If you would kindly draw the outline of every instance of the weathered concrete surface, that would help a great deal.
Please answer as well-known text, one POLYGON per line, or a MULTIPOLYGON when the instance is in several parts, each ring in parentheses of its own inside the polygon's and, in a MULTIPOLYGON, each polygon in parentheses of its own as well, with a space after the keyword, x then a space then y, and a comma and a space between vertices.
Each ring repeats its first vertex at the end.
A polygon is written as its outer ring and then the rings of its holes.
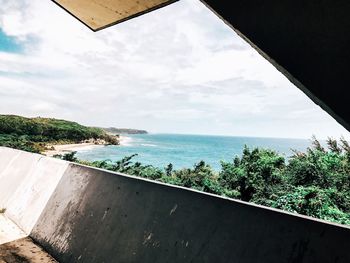
POLYGON ((7 148, 0 147, 0 210, 7 209, 4 213, 0 214, 0 263, 22 263, 39 262, 43 263, 52 262, 56 262, 52 257, 45 252, 37 245, 33 243, 31 239, 27 237, 44 209, 51 195, 68 166, 68 163, 48 158, 44 158, 40 155, 28 153, 7 148))
POLYGON ((349 84, 350 52, 349 44, 350 40, 350 0, 322 0, 316 1, 294 0, 243 0, 224 1, 210 0, 201 0, 207 5, 245 38, 278 69, 284 74, 298 87, 349 130, 350 130, 350 110, 347 93, 349 84))
POLYGON ((67 170, 31 234, 31 236, 60 262, 121 262, 147 262, 151 263, 162 262, 191 262, 288 263, 350 263, 350 229, 247 204, 179 188, 110 173, 72 164, 67 170))
POLYGON ((6 243, 19 239, 23 238, 27 236, 27 234, 25 233, 16 225, 10 220, 3 215, 0 214, 0 245, 6 243))
POLYGON ((36 244, 29 238, 23 238, 18 240, 4 244, 0 245, 0 263, 50 263, 57 262, 48 254, 41 248, 36 244))
MULTIPOLYGON (((350 263, 350 229, 272 210, 193 191, 68 163, 37 155, 0 147, 0 208, 7 208, 5 216, 10 215, 11 220, 26 231, 14 230, 7 220, 2 226, 0 218, 0 227, 5 226, 4 238, 14 238, 13 233, 17 231, 18 237, 29 230, 32 238, 60 262, 64 263, 73 262, 146 262, 154 263, 161 262, 189 262, 290 263, 320 263, 327 262, 350 263)), ((37 248, 28 238, 0 246, 0 261, 11 262, 50 262, 51 257, 37 257, 37 248)))
POLYGON ((30 233, 33 227, 38 219, 51 195, 68 166, 67 162, 62 161, 51 158, 46 158, 41 155, 24 152, 2 147, 0 147, 0 209, 6 208, 5 215, 21 228, 25 233, 30 233))

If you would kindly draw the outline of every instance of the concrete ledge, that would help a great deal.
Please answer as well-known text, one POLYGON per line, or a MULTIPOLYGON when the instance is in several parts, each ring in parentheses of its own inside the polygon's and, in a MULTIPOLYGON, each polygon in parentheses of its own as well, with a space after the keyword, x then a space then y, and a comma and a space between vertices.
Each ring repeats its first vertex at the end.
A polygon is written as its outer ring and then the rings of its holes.
POLYGON ((10 220, 4 216, 2 215, 0 215, 0 246, 3 244, 14 241, 15 240, 26 237, 28 235, 25 233, 16 225, 10 220))
POLYGON ((25 232, 29 234, 44 209, 46 204, 64 173, 69 163, 51 158, 47 158, 41 155, 24 152, 2 147, 0 147, 0 208, 6 208, 5 215, 15 223, 25 232))

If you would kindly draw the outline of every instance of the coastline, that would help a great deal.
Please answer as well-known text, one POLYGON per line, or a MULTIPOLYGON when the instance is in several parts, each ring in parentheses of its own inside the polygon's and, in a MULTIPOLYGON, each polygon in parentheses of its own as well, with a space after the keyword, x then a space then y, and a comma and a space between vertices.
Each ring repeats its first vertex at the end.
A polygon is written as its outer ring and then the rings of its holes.
POLYGON ((86 150, 91 149, 97 147, 103 147, 108 145, 106 144, 105 144, 85 143, 81 143, 77 144, 69 144, 55 145, 51 145, 48 147, 53 147, 54 149, 45 151, 41 154, 48 156, 48 157, 52 157, 55 155, 62 155, 76 151, 86 150))
MULTIPOLYGON (((111 144, 104 143, 100 144, 97 144, 93 142, 81 142, 83 143, 73 144, 66 144, 48 145, 48 148, 52 148, 54 149, 49 149, 43 152, 42 154, 49 157, 52 157, 56 155, 62 155, 76 151, 90 150, 95 148, 107 146, 111 144)), ((120 146, 124 146, 129 145, 129 144, 132 138, 124 136, 120 136, 119 139, 120 146)))

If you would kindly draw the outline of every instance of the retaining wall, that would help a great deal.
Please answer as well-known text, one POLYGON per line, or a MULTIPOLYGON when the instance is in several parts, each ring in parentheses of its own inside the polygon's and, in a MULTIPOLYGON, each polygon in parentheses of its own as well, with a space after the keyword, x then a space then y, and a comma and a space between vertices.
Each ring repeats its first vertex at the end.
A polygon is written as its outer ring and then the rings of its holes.
MULTIPOLYGON (((57 164, 52 168, 56 171, 47 177, 60 178, 50 198, 30 234, 33 239, 41 245, 60 262, 112 262, 147 262, 151 263, 162 262, 189 262, 288 263, 317 263, 327 262, 350 263, 350 229, 304 217, 292 215, 278 211, 180 188, 73 164, 69 164, 62 176, 56 176, 66 163, 43 157, 20 152, 20 158, 24 163, 32 163, 31 169, 35 170, 46 163, 57 164)), ((10 162, 6 167, 0 162, 0 169, 17 169, 20 163, 10 162)), ((32 172, 28 177, 36 177, 37 173, 32 172)), ((30 207, 30 198, 25 203, 30 207)), ((1 159, 4 152, 0 152, 1 159)), ((4 179, 2 175, 1 186, 4 179)))

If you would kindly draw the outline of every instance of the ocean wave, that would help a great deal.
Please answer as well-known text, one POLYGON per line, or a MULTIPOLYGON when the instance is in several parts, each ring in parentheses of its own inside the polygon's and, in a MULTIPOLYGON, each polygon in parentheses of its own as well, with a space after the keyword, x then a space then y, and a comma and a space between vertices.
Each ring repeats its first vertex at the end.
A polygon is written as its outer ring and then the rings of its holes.
POLYGON ((132 144, 133 140, 131 137, 121 136, 120 135, 119 141, 121 146, 130 146, 132 144))
POLYGON ((141 146, 152 147, 156 147, 158 146, 154 144, 150 144, 144 143, 146 144, 140 144, 141 146))

